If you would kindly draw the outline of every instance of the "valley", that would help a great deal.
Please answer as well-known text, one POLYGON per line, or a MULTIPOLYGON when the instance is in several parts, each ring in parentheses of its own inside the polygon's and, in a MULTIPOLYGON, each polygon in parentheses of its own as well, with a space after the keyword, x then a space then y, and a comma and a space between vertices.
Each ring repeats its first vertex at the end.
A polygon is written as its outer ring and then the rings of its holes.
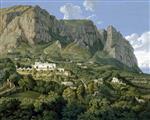
POLYGON ((143 73, 138 66, 137 60, 134 54, 134 49, 118 30, 111 25, 104 29, 98 29, 91 20, 58 20, 57 18, 38 6, 32 6, 21 5, 0 9, 0 16, 1 20, 0 27, 0 120, 150 120, 150 74, 143 73))

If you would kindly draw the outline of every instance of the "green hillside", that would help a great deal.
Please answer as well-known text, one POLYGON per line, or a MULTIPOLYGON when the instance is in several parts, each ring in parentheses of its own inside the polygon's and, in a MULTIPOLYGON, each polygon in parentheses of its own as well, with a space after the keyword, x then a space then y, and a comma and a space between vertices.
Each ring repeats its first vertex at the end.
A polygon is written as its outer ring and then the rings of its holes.
POLYGON ((45 53, 48 57, 53 58, 57 58, 61 57, 61 52, 62 48, 61 50, 61 45, 59 41, 54 42, 52 45, 51 45, 47 47, 42 51, 44 51, 44 55, 45 53))
MULTIPOLYGON (((72 63, 65 62, 61 62, 56 64, 62 67, 71 73, 68 77, 62 74, 58 74, 57 71, 37 71, 33 69, 32 71, 24 70, 26 71, 19 72, 14 76, 16 77, 8 76, 5 73, 3 79, 0 86, 0 119, 24 120, 28 120, 32 119, 35 120, 39 119, 40 120, 44 119, 53 120, 86 120, 99 120, 100 118, 103 120, 115 120, 119 118, 121 120, 149 120, 150 100, 150 75, 146 74, 141 74, 134 72, 126 70, 122 70, 119 68, 109 65, 100 64, 84 62, 80 63, 70 62, 72 63), (4 92, 10 89, 9 83, 6 87, 6 81, 8 77, 13 84, 14 83, 15 87, 12 91, 4 92), (114 77, 118 79, 118 82, 113 82, 114 77), (66 82, 70 84, 61 84, 66 82)), ((9 59, 0 59, 0 71, 6 70, 10 73, 15 70, 14 63, 9 59)))
POLYGON ((80 46, 75 43, 72 43, 70 44, 63 50, 62 55, 64 58, 67 58, 71 60, 78 60, 76 61, 80 60, 78 61, 82 60, 80 61, 85 61, 89 59, 91 57, 91 53, 87 50, 89 49, 86 49, 79 47, 80 46))

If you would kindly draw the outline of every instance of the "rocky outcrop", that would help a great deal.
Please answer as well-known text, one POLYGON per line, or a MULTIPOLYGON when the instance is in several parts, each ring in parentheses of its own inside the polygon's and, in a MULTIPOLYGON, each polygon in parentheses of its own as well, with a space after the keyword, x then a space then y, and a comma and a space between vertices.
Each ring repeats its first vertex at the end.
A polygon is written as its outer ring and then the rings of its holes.
POLYGON ((121 34, 122 33, 117 32, 117 31, 113 26, 109 26, 107 29, 107 39, 105 44, 104 51, 106 51, 106 53, 107 53, 112 57, 116 59, 129 66, 129 67, 133 67, 133 66, 137 65, 137 61, 135 56, 134 54, 134 50, 132 46, 130 44, 121 34))
POLYGON ((98 32, 96 26, 94 26, 93 22, 88 20, 72 20, 64 21, 62 20, 58 21, 54 16, 50 15, 49 14, 49 13, 42 9, 38 6, 33 7, 31 6, 16 6, 11 8, 5 9, 1 9, 1 13, 0 18, 1 16, 2 22, 0 32, 0 42, 4 44, 1 47, 1 49, 10 48, 10 47, 14 48, 18 45, 17 43, 21 41, 27 42, 31 45, 41 42, 49 42, 53 40, 64 40, 63 42, 69 41, 73 41, 78 44, 82 47, 85 47, 89 49, 94 51, 100 48, 101 43, 98 32))
POLYGON ((63 21, 64 27, 61 29, 60 27, 60 35, 62 36, 66 36, 70 37, 68 39, 74 42, 80 46, 84 48, 86 48, 90 50, 90 51, 94 53, 96 51, 100 49, 101 51, 103 47, 103 45, 100 38, 99 33, 96 27, 93 23, 92 21, 88 20, 65 20, 63 21))
MULTIPOLYGON (((76 50, 81 50, 77 48, 80 47, 83 48, 82 53, 85 53, 86 51, 90 52, 89 54, 93 55, 98 51, 103 51, 111 57, 114 58, 131 67, 138 64, 137 63, 132 47, 127 40, 124 39, 122 35, 118 32, 117 33, 116 29, 111 26, 108 27, 107 30, 97 30, 97 28, 93 23, 92 21, 88 20, 57 20, 54 16, 49 14, 46 10, 42 9, 38 6, 32 7, 34 6, 15 6, 13 7, 0 9, 0 17, 1 21, 0 28, 0 53, 6 52, 13 48, 17 48, 19 46, 23 43, 25 43, 29 45, 30 46, 36 46, 36 44, 45 43, 49 43, 55 41, 59 41, 61 46, 61 49, 66 48, 72 49, 76 48, 76 50)), ((47 48, 45 51, 50 54, 47 50, 52 50, 51 48, 47 48)), ((77 54, 80 52, 81 51, 78 51, 77 54)), ((73 51, 75 50, 70 50, 73 51)))
POLYGON ((106 42, 107 38, 107 31, 105 29, 101 29, 100 31, 99 29, 100 38, 103 45, 104 46, 106 42))
MULTIPOLYGON (((49 13, 37 6, 33 7, 29 6, 17 6, 10 9, 2 9, 1 12, 2 26, 0 32, 1 36, 0 40, 3 44, 5 40, 6 41, 11 41, 8 43, 12 42, 24 41, 30 43, 28 44, 33 44, 44 41, 45 42, 53 41, 52 40, 50 33, 49 35, 50 28, 56 28, 54 27, 57 23, 57 21, 54 16, 49 15, 49 13)), ((52 31, 54 31, 53 29, 52 31)), ((4 45, 5 47, 5 44, 4 45)))

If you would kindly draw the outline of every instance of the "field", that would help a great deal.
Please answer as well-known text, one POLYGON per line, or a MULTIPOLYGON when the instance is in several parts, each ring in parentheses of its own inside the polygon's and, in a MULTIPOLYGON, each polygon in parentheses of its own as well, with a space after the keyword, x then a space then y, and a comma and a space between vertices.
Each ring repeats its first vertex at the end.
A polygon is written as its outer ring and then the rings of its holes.
POLYGON ((26 91, 24 92, 18 93, 10 95, 9 97, 14 98, 20 99, 20 100, 24 98, 26 98, 37 99, 41 94, 37 92, 31 91, 26 91))

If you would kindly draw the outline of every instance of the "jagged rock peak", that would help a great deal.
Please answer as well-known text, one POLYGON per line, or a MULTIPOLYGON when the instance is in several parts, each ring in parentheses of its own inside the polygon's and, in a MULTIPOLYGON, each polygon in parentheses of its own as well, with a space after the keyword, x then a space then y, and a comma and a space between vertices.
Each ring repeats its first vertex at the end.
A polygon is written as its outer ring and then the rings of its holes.
POLYGON ((107 29, 107 38, 106 43, 104 48, 104 52, 105 51, 112 57, 131 67, 133 67, 137 65, 137 60, 134 54, 133 48, 127 40, 123 37, 121 33, 116 30, 113 26, 109 26, 107 29))
POLYGON ((117 31, 115 27, 112 26, 114 25, 110 25, 107 27, 107 31, 112 31, 116 32, 117 31))

